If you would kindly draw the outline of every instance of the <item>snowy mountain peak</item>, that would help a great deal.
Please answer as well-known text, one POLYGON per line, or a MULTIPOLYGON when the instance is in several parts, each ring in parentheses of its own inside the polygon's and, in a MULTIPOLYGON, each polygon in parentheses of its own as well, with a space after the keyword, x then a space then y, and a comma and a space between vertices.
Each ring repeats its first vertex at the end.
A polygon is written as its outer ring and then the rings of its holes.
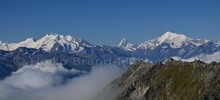
POLYGON ((170 32, 166 32, 165 34, 158 38, 159 42, 161 43, 165 41, 169 41, 178 42, 177 40, 183 41, 184 40, 188 39, 188 37, 187 37, 183 34, 178 34, 170 32))
POLYGON ((55 33, 52 33, 48 34, 42 38, 49 39, 59 39, 63 37, 63 35, 59 35, 55 33))
POLYGON ((66 36, 57 34, 55 33, 52 33, 48 34, 39 40, 35 42, 37 42, 36 48, 41 48, 46 51, 52 51, 50 50, 55 49, 55 51, 61 48, 65 51, 74 52, 78 52, 82 51, 85 46, 89 46, 89 47, 93 46, 86 41, 81 39, 75 39, 69 35, 66 36))
POLYGON ((187 42, 191 40, 192 39, 187 37, 183 34, 179 34, 170 32, 167 32, 156 40, 160 41, 158 42, 161 44, 165 42, 169 43, 170 45, 171 43, 171 47, 176 48, 180 47, 181 45, 182 47, 182 44, 187 42))
POLYGON ((32 38, 28 38, 24 41, 22 42, 35 42, 36 40, 32 38))
POLYGON ((48 34, 46 35, 48 36, 57 36, 59 34, 52 32, 48 34))
MULTIPOLYGON (((146 41, 146 42, 141 43, 137 45, 137 49, 154 49, 164 43, 169 44, 171 48, 181 48, 183 45, 192 44, 196 46, 198 46, 208 43, 209 40, 199 39, 193 39, 189 38, 183 34, 179 34, 171 32, 167 31, 169 32, 167 32, 160 37, 156 39, 146 41)), ((168 47, 163 47, 166 48, 168 47)))
POLYGON ((73 37, 69 35, 66 36, 57 34, 55 33, 51 33, 49 34, 48 34, 42 38, 41 39, 55 40, 60 41, 60 40, 67 41, 72 41, 73 39, 73 37))
POLYGON ((127 38, 122 38, 122 39, 118 46, 120 48, 122 48, 126 50, 131 51, 136 50, 134 47, 134 45, 130 43, 125 39, 127 38))

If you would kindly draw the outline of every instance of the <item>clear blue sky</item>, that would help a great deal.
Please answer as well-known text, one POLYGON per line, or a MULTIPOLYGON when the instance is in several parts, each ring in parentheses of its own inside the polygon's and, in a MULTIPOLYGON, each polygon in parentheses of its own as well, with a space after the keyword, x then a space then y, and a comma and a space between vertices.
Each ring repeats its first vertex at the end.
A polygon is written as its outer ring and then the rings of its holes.
POLYGON ((0 0, 0 40, 8 42, 17 42, 29 37, 33 37, 37 39, 45 35, 46 33, 55 32, 59 34, 70 35, 77 38, 82 38, 93 44, 106 44, 116 46, 123 36, 133 43, 139 43, 149 39, 152 39, 157 37, 168 31, 179 33, 183 33, 192 38, 204 38, 216 40, 220 40, 220 0, 0 0))

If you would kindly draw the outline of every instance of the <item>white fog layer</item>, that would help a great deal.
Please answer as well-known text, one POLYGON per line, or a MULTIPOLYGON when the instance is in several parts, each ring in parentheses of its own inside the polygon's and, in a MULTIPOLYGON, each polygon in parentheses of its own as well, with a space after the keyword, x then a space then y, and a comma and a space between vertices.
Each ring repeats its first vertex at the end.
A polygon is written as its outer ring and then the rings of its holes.
POLYGON ((66 83, 62 83, 64 80, 62 76, 67 73, 77 74, 78 73, 83 73, 77 70, 65 70, 61 64, 54 64, 49 61, 45 61, 47 62, 43 62, 33 65, 31 65, 25 66, 12 74, 12 75, 1 81, 0 82, 0 100, 90 100, 96 96, 111 82, 115 79, 119 77, 123 73, 125 69, 121 68, 111 65, 100 66, 96 66, 92 68, 91 72, 72 79, 69 79, 66 83))
POLYGON ((214 61, 216 62, 220 62, 220 52, 216 52, 212 54, 202 54, 191 58, 185 59, 183 59, 179 57, 171 57, 176 60, 180 60, 188 62, 191 62, 195 60, 199 60, 203 61, 207 63, 210 63, 214 61))

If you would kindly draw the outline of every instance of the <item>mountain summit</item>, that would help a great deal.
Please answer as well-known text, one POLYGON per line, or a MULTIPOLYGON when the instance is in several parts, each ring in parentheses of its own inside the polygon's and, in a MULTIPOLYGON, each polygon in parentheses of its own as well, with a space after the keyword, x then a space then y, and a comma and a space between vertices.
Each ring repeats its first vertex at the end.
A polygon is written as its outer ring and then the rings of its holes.
POLYGON ((178 34, 170 32, 167 32, 156 40, 160 41, 158 42, 161 44, 165 42, 169 43, 169 45, 170 43, 173 48, 177 48, 181 46, 182 46, 183 43, 186 43, 190 41, 191 40, 193 39, 189 38, 182 34, 178 34))

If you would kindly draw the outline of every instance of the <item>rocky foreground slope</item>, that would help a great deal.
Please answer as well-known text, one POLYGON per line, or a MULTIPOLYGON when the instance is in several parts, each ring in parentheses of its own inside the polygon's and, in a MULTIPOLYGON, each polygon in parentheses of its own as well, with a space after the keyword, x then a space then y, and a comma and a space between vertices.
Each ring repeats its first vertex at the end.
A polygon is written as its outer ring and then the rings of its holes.
POLYGON ((164 64, 160 63, 154 64, 146 63, 141 61, 137 61, 132 65, 130 67, 121 77, 110 84, 105 90, 106 91, 113 87, 115 93, 108 93, 109 95, 114 94, 118 100, 202 100, 220 100, 220 63, 212 62, 214 63, 207 64, 198 60, 193 62, 187 62, 177 61, 170 59, 164 64))

